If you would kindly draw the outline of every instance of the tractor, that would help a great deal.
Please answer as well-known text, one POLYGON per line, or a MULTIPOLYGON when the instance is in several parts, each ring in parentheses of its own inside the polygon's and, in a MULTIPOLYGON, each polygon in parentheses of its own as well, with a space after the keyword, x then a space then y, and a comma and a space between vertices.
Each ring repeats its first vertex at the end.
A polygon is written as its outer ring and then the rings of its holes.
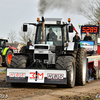
POLYGON ((30 39, 28 42, 26 46, 22 47, 20 53, 16 54, 13 56, 11 61, 10 68, 7 68, 7 82, 10 82, 12 86, 16 86, 20 85, 24 83, 31 83, 52 84, 56 84, 58 88, 63 86, 66 87, 73 87, 76 85, 85 85, 89 78, 89 73, 87 56, 87 52, 85 48, 83 47, 81 47, 81 43, 79 42, 70 42, 69 39, 69 34, 72 34, 73 32, 73 28, 75 31, 75 27, 69 22, 71 21, 69 17, 68 22, 63 22, 62 23, 61 18, 44 18, 43 16, 41 21, 38 17, 37 19, 37 23, 24 23, 23 26, 23 31, 26 32, 27 32, 28 26, 31 25, 35 26, 36 28, 35 36, 35 40, 33 43, 30 39), (51 33, 49 32, 52 31, 51 33), (51 34, 52 32, 52 36, 51 34))
POLYGON ((0 41, 0 65, 2 65, 4 67, 10 67, 10 65, 13 53, 13 50, 9 48, 11 47, 7 46, 6 47, 6 42, 8 42, 8 40, 4 38, 1 38, 0 41))

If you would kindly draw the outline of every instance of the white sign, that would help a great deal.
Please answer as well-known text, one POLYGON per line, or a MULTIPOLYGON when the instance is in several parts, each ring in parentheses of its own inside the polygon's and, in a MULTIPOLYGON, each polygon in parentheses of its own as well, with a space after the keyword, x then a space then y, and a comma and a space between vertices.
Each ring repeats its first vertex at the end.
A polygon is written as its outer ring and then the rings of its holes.
POLYGON ((42 70, 37 70, 31 71, 30 69, 28 77, 28 82, 39 83, 44 83, 44 71, 42 70))

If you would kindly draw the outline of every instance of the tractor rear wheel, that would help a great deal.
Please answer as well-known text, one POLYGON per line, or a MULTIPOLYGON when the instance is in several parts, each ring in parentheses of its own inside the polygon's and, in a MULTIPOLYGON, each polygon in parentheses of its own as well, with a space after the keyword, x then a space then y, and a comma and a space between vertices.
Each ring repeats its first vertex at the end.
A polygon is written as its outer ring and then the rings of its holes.
MULTIPOLYGON (((57 58, 56 65, 55 67, 58 69, 66 69, 67 71, 67 77, 66 75, 67 79, 67 85, 65 86, 72 87, 70 88, 74 87, 75 83, 75 76, 76 70, 75 65, 75 61, 74 57, 70 56, 61 56, 57 58)), ((56 85, 59 86, 61 85, 56 85)))
POLYGON ((23 46, 20 51, 20 53, 27 53, 26 48, 26 46, 23 46))
POLYGON ((10 67, 11 61, 13 54, 14 53, 10 50, 8 50, 6 54, 4 60, 5 58, 3 65, 5 67, 10 67))
POLYGON ((77 53, 76 60, 76 85, 85 85, 86 84, 87 74, 87 56, 86 49, 84 48, 79 48, 77 53))

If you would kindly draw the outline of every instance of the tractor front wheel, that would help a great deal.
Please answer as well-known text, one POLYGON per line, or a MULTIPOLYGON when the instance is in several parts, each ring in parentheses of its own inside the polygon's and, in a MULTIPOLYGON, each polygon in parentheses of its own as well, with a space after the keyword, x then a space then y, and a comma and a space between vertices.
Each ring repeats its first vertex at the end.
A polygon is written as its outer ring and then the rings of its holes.
POLYGON ((24 55, 19 55, 17 56, 13 56, 11 62, 11 67, 16 68, 26 68, 28 63, 28 56, 24 55))
POLYGON ((11 61, 13 54, 14 53, 10 50, 8 50, 5 56, 5 59, 3 65, 4 67, 8 66, 6 67, 10 67, 11 61))

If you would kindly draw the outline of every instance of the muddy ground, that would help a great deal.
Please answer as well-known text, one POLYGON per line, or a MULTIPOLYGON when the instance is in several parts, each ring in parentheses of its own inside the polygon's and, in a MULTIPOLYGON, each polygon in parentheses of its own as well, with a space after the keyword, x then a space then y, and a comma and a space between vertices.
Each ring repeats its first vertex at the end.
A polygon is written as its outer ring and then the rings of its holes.
POLYGON ((99 98, 100 92, 100 79, 98 80, 96 80, 86 84, 85 86, 76 86, 73 88, 57 88, 56 85, 39 85, 29 84, 25 86, 21 87, 14 88, 10 86, 12 85, 8 83, 6 83, 6 73, 0 73, 0 100, 98 100, 100 99, 96 99, 99 98), (96 97, 97 95, 97 98, 96 97))

